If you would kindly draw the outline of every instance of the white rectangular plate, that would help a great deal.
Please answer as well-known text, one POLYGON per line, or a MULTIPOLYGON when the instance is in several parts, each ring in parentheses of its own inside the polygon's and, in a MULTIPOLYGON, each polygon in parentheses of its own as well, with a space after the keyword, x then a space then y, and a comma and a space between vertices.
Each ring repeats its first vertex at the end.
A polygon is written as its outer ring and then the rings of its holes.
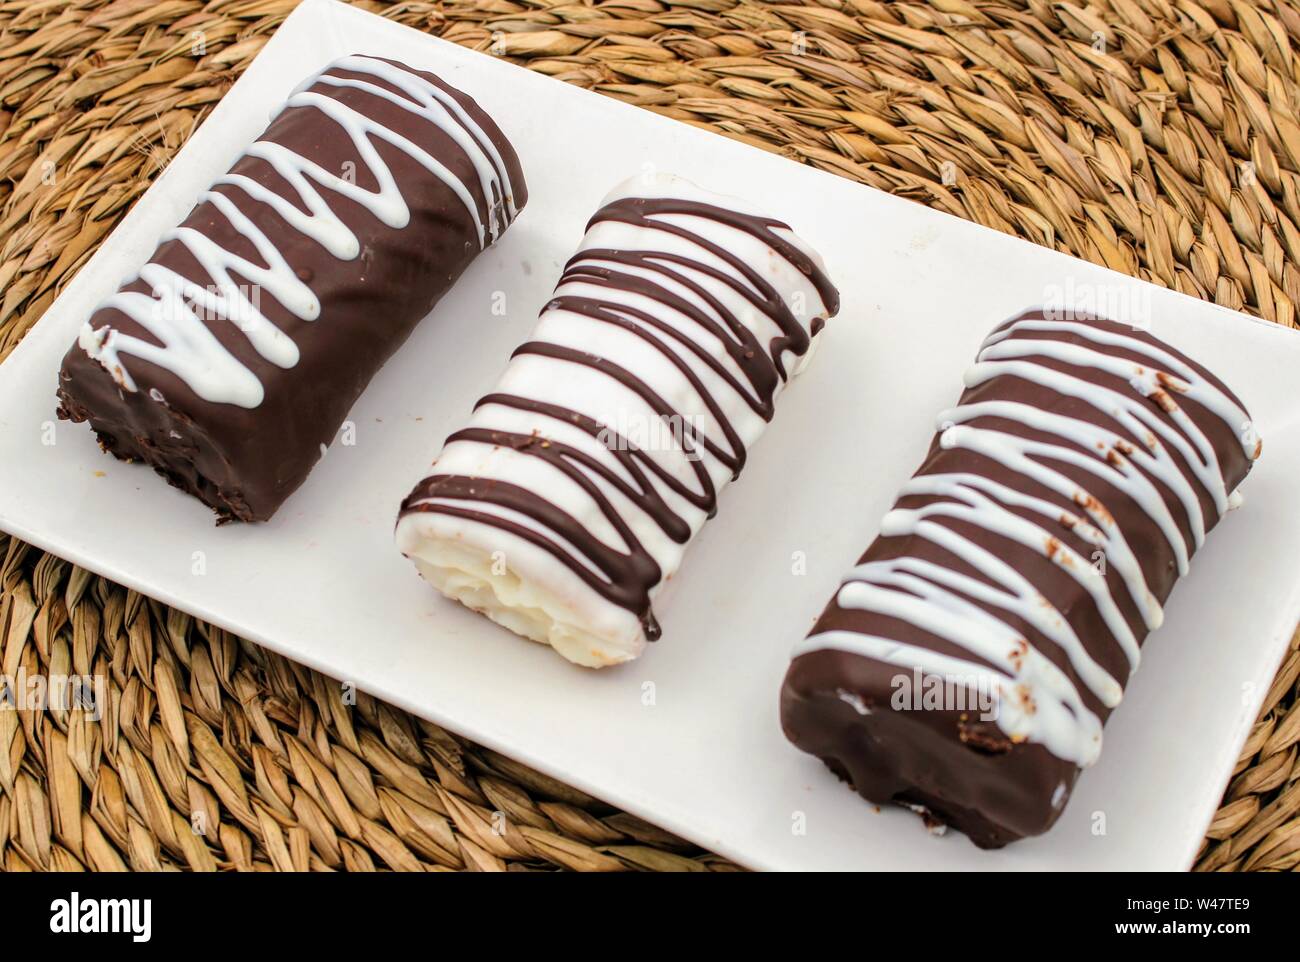
POLYGON ((1189 865, 1300 612, 1300 519, 1293 488, 1300 471, 1300 337, 538 75, 327 0, 308 0, 286 22, 203 125, 0 370, 0 527, 57 554, 431 719, 754 868, 1182 868, 1189 865), (1174 598, 1123 705, 1106 731, 1107 748, 1050 834, 987 854, 959 836, 931 837, 910 812, 873 810, 813 759, 787 745, 778 726, 778 691, 792 644, 803 636, 929 444, 935 414, 954 400, 983 334, 1015 310, 1051 299, 1052 286, 1138 300, 1158 334, 1211 366, 1250 406, 1264 438, 1264 455, 1245 487, 1246 505, 1216 530, 1174 598), (579 669, 435 595, 391 545, 397 504, 527 333, 602 195, 620 179, 652 166, 769 207, 823 253, 844 300, 808 373, 785 395, 773 425, 691 552, 660 612, 664 637, 637 663, 597 673, 579 669), (93 306, 149 257, 158 234, 182 220, 200 190, 231 164, 297 82, 333 58, 352 52, 381 54, 433 69, 480 100, 518 147, 530 189, 531 203, 500 244, 483 254, 354 407, 355 445, 337 444, 270 524, 215 527, 210 512, 142 468, 101 455, 86 426, 61 423, 47 446, 59 360, 93 306), (505 292, 507 316, 493 315, 494 292, 505 292), (806 574, 793 574, 795 551, 806 557, 806 574))

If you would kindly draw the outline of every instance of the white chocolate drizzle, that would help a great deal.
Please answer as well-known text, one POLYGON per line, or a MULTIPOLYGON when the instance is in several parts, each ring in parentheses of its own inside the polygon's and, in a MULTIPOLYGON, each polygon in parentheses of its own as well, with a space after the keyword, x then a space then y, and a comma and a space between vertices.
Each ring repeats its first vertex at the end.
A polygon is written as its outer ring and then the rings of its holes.
POLYGON ((1076 678, 1108 709, 1120 703, 1124 684, 1099 665, 1067 619, 1033 583, 1034 572, 1021 572, 961 532, 967 524, 1037 552, 1086 592, 1133 672, 1139 664, 1139 643, 1102 570, 1063 541, 1066 530, 1099 553, 1124 586, 1148 631, 1160 626, 1163 612, 1121 527, 1096 493, 1064 473, 1057 465, 1079 469, 1123 493, 1152 520, 1170 544, 1181 576, 1207 532, 1200 492, 1207 494, 1220 516, 1241 502, 1238 493, 1229 491, 1210 438, 1178 402, 1188 398, 1228 425, 1252 461, 1261 448, 1245 410, 1216 384, 1158 344, 1090 323, 1025 317, 990 334, 964 380, 968 389, 1003 375, 1028 381, 1058 396, 1083 402, 1124 428, 1131 439, 1086 420, 1021 402, 988 400, 963 404, 939 415, 940 446, 974 451, 1027 482, 1020 490, 973 472, 921 474, 906 482, 899 495, 932 498, 918 507, 891 509, 882 522, 881 537, 918 537, 939 546, 982 577, 907 555, 860 564, 847 574, 835 599, 841 608, 868 611, 906 622, 970 654, 966 659, 894 639, 842 629, 811 635, 795 649, 795 656, 824 649, 842 650, 902 668, 964 680, 997 696, 996 723, 1013 742, 1039 743, 1056 756, 1083 767, 1095 762, 1102 744, 1102 721, 1088 707, 1076 683, 1024 637, 1009 619, 1019 618, 1061 649, 1076 678), (1007 421, 1060 442, 1039 440, 973 423, 981 419, 1007 421), (1182 509, 1181 526, 1154 481, 1166 486, 1182 509), (1129 385, 1125 392, 1087 378, 1105 374, 1129 385), (1036 485, 1059 497, 1060 502, 1026 494, 1036 485))
MULTIPOLYGON (((392 172, 374 144, 379 139, 399 149, 452 190, 473 219, 480 249, 495 241, 517 214, 508 168, 494 140, 445 89, 409 69, 371 57, 349 56, 335 61, 289 96, 285 108, 313 107, 350 139, 378 189, 370 190, 358 184, 354 173, 330 171, 281 143, 259 139, 245 153, 268 163, 294 191, 287 197, 242 174, 229 173, 214 181, 273 208, 292 228, 315 241, 342 262, 362 254, 359 240, 318 187, 356 202, 389 228, 402 229, 410 222, 410 208, 392 172), (446 134, 470 162, 489 214, 486 225, 472 190, 442 160, 360 109, 319 91, 321 86, 359 90, 404 110, 446 134), (370 75, 387 86, 338 73, 370 75)), ((179 241, 189 250, 211 281, 189 278, 156 262, 147 263, 138 274, 151 291, 118 291, 100 306, 117 309, 143 327, 157 343, 105 326, 96 329, 87 320, 78 339, 81 348, 106 368, 124 390, 137 390, 123 355, 135 356, 172 372, 204 400, 255 409, 265 397, 262 383, 214 334, 214 325, 236 325, 259 356, 282 369, 294 368, 299 359, 299 347, 260 310, 260 295, 265 293, 302 321, 316 321, 322 309, 319 300, 261 228, 240 210, 229 192, 208 189, 198 201, 212 204, 239 234, 249 241, 267 266, 251 263, 193 228, 179 227, 164 234, 160 242, 179 241), (251 300, 246 285, 260 294, 251 300)))

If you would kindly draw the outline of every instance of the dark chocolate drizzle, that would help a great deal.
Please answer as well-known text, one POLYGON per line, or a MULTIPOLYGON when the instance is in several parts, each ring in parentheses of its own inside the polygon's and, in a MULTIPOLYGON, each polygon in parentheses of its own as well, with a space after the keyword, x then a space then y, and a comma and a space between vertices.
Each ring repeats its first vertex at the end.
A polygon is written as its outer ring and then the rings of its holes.
POLYGON ((787 378, 783 354, 805 355, 826 317, 838 311, 838 294, 818 262, 778 232, 790 229, 778 221, 692 200, 631 197, 610 202, 592 217, 587 229, 607 220, 676 236, 721 260, 731 271, 671 251, 593 248, 579 251, 568 262, 546 311, 561 310, 624 329, 658 352, 688 381, 721 431, 721 441, 705 436, 636 372, 595 354, 544 341, 526 341, 511 356, 533 355, 598 371, 639 396, 658 419, 681 430, 681 447, 698 487, 691 488, 611 427, 570 408, 511 394, 495 393, 482 398, 476 407, 495 405, 531 412, 541 418, 570 424, 602 442, 627 477, 585 452, 557 440, 483 428, 466 428, 446 440, 503 446, 543 460, 581 487, 627 546, 625 552, 609 546, 541 494, 501 481, 434 473, 416 486, 401 510, 437 512, 494 526, 548 551, 606 600, 638 615, 648 641, 660 637, 649 596, 664 574, 594 478, 599 479, 639 506, 672 541, 684 545, 692 535, 689 523, 672 509, 654 484, 655 479, 711 518, 717 512, 717 490, 702 459, 707 453, 737 477, 746 463, 747 449, 720 402, 686 358, 687 354, 703 365, 766 422, 773 418, 775 393, 787 378), (807 328, 762 273, 730 251, 683 224, 662 219, 672 215, 704 218, 752 235, 809 278, 824 307, 807 328), (597 296, 559 293, 569 282, 640 295, 695 323, 704 338, 716 337, 741 374, 740 378, 709 353, 707 345, 649 311, 597 296), (751 327, 708 289, 702 277, 720 283, 741 296, 780 330, 765 349, 751 327), (519 513, 556 534, 556 539, 494 513, 431 499, 478 502, 519 513), (705 306, 679 294, 686 289, 705 306))

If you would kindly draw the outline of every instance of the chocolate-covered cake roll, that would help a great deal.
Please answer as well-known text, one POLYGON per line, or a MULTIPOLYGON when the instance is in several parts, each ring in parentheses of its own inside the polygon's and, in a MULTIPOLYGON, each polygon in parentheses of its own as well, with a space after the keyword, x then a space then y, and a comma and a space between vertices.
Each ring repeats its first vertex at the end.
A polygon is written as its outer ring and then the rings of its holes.
POLYGON ((433 469, 403 503, 396 531, 397 544, 430 582, 445 594, 525 637, 553 646, 563 657, 588 667, 634 659, 659 632, 650 606, 677 568, 689 543, 716 509, 719 490, 740 472, 790 376, 804 368, 825 319, 838 309, 838 297, 817 256, 786 225, 735 199, 714 194, 673 176, 636 177, 615 189, 591 220, 581 247, 567 264, 530 340, 517 349, 495 390, 480 400, 468 425, 449 438, 433 469))
POLYGON ((96 309, 64 360, 59 380, 60 417, 90 422, 105 450, 124 460, 143 460, 178 487, 213 507, 223 520, 267 520, 306 477, 367 383, 482 249, 499 237, 526 202, 526 187, 515 152, 498 127, 471 98, 429 72, 365 55, 341 58, 301 86, 249 150, 210 188, 180 226, 166 234, 140 273, 96 309))
POLYGON ((1138 664, 1142 639, 1161 624, 1163 604, 1211 527, 1241 500, 1235 491, 1261 450, 1247 413, 1234 395, 1207 370, 1143 330, 1099 319, 1055 319, 1035 310, 998 326, 982 345, 957 407, 939 415, 940 428, 927 457, 882 522, 880 535, 847 576, 810 635, 796 650, 780 696, 782 725, 793 744, 820 758, 871 802, 906 804, 966 833, 980 847, 990 848, 1047 830, 1060 815, 1077 777, 1100 754, 1103 726, 1138 664))

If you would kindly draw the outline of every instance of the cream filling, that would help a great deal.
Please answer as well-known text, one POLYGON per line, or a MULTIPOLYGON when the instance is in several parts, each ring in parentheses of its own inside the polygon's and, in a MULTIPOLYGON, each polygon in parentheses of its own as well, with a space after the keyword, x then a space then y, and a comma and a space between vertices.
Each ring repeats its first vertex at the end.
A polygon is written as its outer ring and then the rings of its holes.
POLYGON ((559 595, 535 578, 527 577, 494 552, 464 540, 453 540, 412 531, 402 547, 421 575, 441 593, 520 636, 550 646, 569 661, 589 668, 607 667, 637 658, 645 648, 646 640, 638 625, 633 635, 624 630, 599 631, 559 595))

